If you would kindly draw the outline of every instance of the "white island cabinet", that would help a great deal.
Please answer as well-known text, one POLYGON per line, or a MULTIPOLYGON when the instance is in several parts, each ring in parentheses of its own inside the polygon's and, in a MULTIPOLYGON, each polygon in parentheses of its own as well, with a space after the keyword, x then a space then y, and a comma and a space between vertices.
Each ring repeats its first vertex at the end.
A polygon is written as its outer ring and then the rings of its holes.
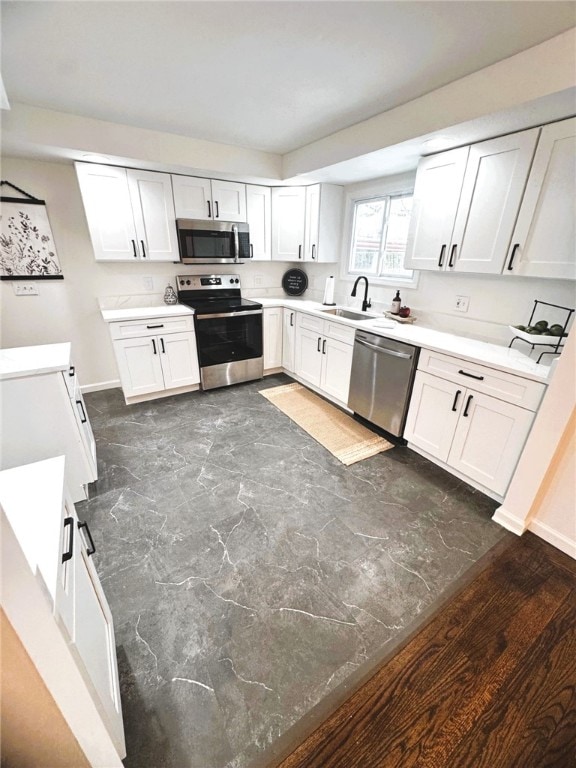
MULTIPOLYGON (((74 506, 65 490, 65 457, 62 456, 0 472, 0 495, 2 558, 2 610, 39 677, 32 675, 27 679, 30 706, 20 713, 20 718, 35 728, 37 713, 35 692, 43 686, 47 689, 49 706, 40 714, 58 724, 64 717, 66 738, 76 741, 88 765, 103 768, 121 768, 125 746, 113 623, 109 607, 91 558, 93 549, 90 531, 85 522, 79 522, 74 506)), ((29 765, 39 764, 35 758, 35 746, 32 739, 30 745, 19 745, 19 755, 25 754, 29 765)), ((3 731, 5 742, 11 743, 11 734, 3 731)))
POLYGON ((0 397, 2 405, 2 427, 0 441, 0 469, 6 469, 62 454, 66 455, 66 478, 73 502, 87 499, 87 485, 97 479, 95 440, 71 355, 71 344, 63 343, 0 350, 0 397))

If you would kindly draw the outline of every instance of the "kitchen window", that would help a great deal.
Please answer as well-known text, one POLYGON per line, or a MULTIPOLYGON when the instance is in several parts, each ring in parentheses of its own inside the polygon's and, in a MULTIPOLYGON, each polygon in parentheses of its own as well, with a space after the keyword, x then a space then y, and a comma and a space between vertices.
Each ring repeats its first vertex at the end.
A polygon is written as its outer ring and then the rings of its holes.
POLYGON ((404 260, 413 199, 412 193, 411 194, 385 195, 355 200, 352 211, 352 231, 348 270, 350 276, 363 274, 377 279, 413 282, 414 272, 404 268, 404 260))

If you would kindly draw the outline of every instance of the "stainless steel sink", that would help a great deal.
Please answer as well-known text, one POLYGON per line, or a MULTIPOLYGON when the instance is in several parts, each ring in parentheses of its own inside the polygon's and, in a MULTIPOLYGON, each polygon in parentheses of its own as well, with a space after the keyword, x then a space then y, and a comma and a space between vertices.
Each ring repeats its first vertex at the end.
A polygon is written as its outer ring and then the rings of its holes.
POLYGON ((374 319, 372 316, 365 313, 355 311, 341 308, 335 308, 333 309, 325 309, 319 310, 324 313, 342 317, 346 319, 354 320, 359 321, 366 320, 370 320, 374 319))

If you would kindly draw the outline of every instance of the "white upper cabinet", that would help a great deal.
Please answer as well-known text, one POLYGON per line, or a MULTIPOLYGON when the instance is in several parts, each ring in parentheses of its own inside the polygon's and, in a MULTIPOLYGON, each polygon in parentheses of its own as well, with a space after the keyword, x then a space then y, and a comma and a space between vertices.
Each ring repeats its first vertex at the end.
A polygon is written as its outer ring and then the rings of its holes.
POLYGON ((576 279, 576 227, 576 118, 560 121, 543 127, 510 246, 509 253, 504 269, 504 274, 553 278, 563 278, 576 279))
POLYGON ((254 260, 268 260, 272 259, 271 216, 271 189, 268 187, 248 184, 246 188, 247 218, 249 229, 251 256, 254 260))
POLYGON ((246 185, 242 183, 176 175, 172 175, 176 218, 190 219, 234 221, 245 222, 247 218, 246 201, 246 185))
POLYGON ((337 262, 339 257, 343 204, 343 187, 323 183, 304 187, 272 188, 272 258, 276 260, 298 261, 337 262))
POLYGON ((414 193, 413 206, 408 238, 405 262, 406 269, 444 269, 448 261, 447 252, 451 239, 464 178, 469 148, 465 147, 425 158, 419 163, 414 193))
POLYGON ((139 260, 162 261, 179 261, 179 256, 176 235, 174 210, 170 177, 166 174, 85 163, 75 164, 96 261, 130 261, 139 260))
POLYGON ((408 244, 406 266, 410 268, 493 274, 501 273, 511 239, 539 134, 539 129, 531 129, 426 158, 419 165, 416 182, 414 206, 408 244))
POLYGON ((305 187, 278 187, 272 189, 272 259, 283 261, 302 261, 304 256, 304 236, 305 226, 306 192, 305 187))

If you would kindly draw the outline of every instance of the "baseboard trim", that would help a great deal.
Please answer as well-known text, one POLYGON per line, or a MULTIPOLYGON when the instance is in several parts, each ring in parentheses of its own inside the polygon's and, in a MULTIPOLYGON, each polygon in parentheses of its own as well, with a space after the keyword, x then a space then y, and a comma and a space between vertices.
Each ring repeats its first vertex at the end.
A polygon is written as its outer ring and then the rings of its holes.
POLYGON ((552 528, 547 524, 537 520, 533 520, 527 528, 533 533, 550 544, 569 556, 576 560, 576 542, 552 528))
POLYGON ((517 517, 508 512, 501 506, 495 512, 492 518, 492 520, 513 533, 520 536, 527 530, 527 527, 524 520, 517 517))
POLYGON ((82 394, 86 393, 100 391, 115 388, 121 388, 120 380, 113 380, 111 381, 100 382, 93 384, 85 385, 80 387, 82 394))

